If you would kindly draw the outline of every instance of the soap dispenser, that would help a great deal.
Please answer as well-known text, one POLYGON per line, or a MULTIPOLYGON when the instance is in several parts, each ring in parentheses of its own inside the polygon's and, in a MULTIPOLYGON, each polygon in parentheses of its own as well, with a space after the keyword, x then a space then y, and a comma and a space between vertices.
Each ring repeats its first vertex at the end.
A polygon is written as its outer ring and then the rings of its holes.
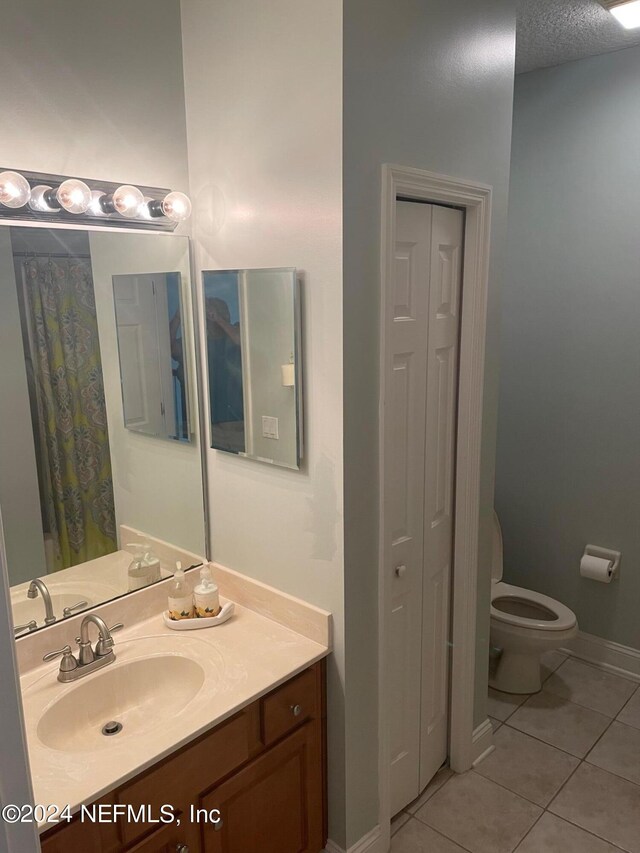
POLYGON ((128 568, 128 591, 131 592, 145 587, 160 580, 161 579, 160 560, 151 552, 151 546, 147 543, 130 543, 126 546, 134 552, 134 558, 128 568))
POLYGON ((221 611, 218 588, 212 578, 209 565, 204 565, 200 572, 200 583, 194 588, 195 612, 196 618, 208 618, 217 616, 221 611))
POLYGON ((169 588, 168 607, 169 615, 170 619, 175 621, 193 618, 194 614, 193 600, 193 596, 189 589, 181 563, 178 561, 176 564, 176 570, 169 588))

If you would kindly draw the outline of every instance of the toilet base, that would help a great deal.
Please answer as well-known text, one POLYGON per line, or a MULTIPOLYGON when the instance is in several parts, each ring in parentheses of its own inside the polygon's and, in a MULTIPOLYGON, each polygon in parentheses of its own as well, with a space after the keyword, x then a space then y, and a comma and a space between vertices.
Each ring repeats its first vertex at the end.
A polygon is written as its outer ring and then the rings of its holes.
POLYGON ((539 692, 542 687, 540 654, 520 653, 504 649, 495 669, 495 673, 489 681, 489 685, 498 691, 515 694, 531 694, 539 692))

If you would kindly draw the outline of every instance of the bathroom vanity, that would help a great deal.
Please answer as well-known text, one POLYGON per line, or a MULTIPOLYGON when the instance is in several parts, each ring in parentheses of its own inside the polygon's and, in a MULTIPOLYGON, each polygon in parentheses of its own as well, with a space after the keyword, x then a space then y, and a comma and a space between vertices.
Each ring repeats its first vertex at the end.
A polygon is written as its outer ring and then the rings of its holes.
MULTIPOLYGON (((235 612, 229 621, 215 628, 192 631, 170 631, 160 616, 169 580, 104 605, 95 611, 109 626, 121 620, 126 627, 113 636, 115 661, 86 676, 63 684, 57 678, 59 661, 42 663, 43 652, 73 644, 87 617, 81 613, 17 641, 25 723, 36 803, 67 808, 72 820, 39 824, 43 853, 81 850, 85 853, 195 853, 320 853, 326 841, 326 766, 325 659, 330 650, 330 614, 219 565, 210 564, 224 601, 234 600, 235 612), (122 725, 115 735, 104 734, 105 724, 114 721, 122 725)), ((90 639, 98 638, 93 624, 90 639)))
POLYGON ((143 806, 153 819, 159 819, 161 806, 171 804, 175 810, 175 823, 130 822, 125 816, 111 823, 82 822, 79 817, 67 825, 46 832, 42 838, 42 853, 135 851, 139 853, 255 853, 281 853, 288 850, 298 853, 318 853, 324 848, 326 814, 324 765, 325 740, 324 662, 319 662, 133 779, 99 799, 96 804, 104 807, 104 814, 112 816, 115 804, 131 806, 137 814, 143 806))

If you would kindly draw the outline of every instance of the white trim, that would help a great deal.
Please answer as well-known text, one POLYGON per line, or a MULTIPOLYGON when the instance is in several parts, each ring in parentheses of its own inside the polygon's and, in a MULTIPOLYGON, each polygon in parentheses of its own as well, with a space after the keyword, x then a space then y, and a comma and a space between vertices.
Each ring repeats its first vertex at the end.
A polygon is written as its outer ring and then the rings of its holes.
POLYGON ((389 847, 383 847, 383 835, 380 826, 377 826, 346 851, 330 840, 327 843, 325 849, 326 853, 386 853, 389 847))
POLYGON ((490 754, 494 751, 495 747, 493 741, 493 727, 488 717, 481 725, 474 730, 473 735, 473 748, 474 758, 472 764, 475 767, 490 754))
POLYGON ((640 683, 640 650, 626 646, 583 632, 578 632, 577 636, 570 642, 570 648, 560 649, 564 653, 590 663, 601 669, 640 683))
MULTIPOLYGON (((475 678, 476 621, 484 368, 492 190, 487 186, 408 167, 385 164, 382 169, 381 266, 381 306, 386 305, 386 294, 392 282, 394 251, 396 199, 400 197, 457 206, 465 211, 465 238, 456 455, 456 486, 452 624, 450 763, 455 772, 464 772, 471 767, 476 756, 473 734, 475 678)), ((385 687, 387 680, 384 667, 387 632, 387 601, 390 594, 390 575, 385 564, 384 513, 385 380, 388 343, 386 339, 384 310, 381 310, 379 441, 379 531, 379 628, 378 645, 379 667, 379 763, 380 825, 383 839, 388 850, 390 839, 389 743, 387 735, 390 697, 385 687)))

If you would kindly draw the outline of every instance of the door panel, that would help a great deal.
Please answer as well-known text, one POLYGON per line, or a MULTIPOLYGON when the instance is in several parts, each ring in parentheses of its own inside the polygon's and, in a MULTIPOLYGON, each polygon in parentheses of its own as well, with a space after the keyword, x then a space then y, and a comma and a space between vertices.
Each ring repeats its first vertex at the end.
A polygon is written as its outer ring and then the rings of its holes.
POLYGON ((387 672, 392 682, 391 737, 391 772, 392 815, 417 796, 419 783, 420 691, 423 538, 424 534, 424 493, 426 370, 426 320, 430 255, 431 207, 399 203, 397 213, 397 235, 394 290, 388 310, 387 334, 392 342, 392 356, 387 379, 389 407, 386 414, 387 440, 385 451, 385 541, 390 543, 387 570, 391 575, 391 591, 387 672))
POLYGON ((422 704, 420 750, 420 790, 424 789, 447 757, 449 704, 449 647, 451 570, 453 555, 453 505, 455 466, 455 432, 457 408, 458 356, 460 320, 459 314, 464 217, 461 211, 434 206, 432 220, 432 245, 428 326, 426 431, 425 440, 425 521, 424 544, 422 666, 422 704))

